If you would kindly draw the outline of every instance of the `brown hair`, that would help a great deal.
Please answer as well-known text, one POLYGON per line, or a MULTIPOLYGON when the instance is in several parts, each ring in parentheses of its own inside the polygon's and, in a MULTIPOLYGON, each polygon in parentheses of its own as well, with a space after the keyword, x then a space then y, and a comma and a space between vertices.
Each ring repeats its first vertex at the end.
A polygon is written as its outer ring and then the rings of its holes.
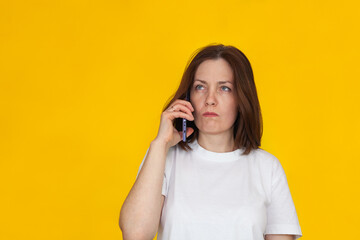
MULTIPOLYGON (((164 112, 176 99, 185 99, 186 93, 191 87, 193 84, 196 71, 198 67, 203 61, 211 59, 215 60, 221 58, 227 61, 232 68, 233 72, 235 86, 234 88, 236 95, 238 106, 238 114, 234 124, 234 140, 237 149, 241 148, 245 148, 243 155, 249 154, 252 149, 257 149, 261 144, 261 140, 263 129, 261 111, 254 79, 252 68, 248 59, 239 49, 230 45, 226 46, 222 44, 211 44, 197 50, 192 56, 187 64, 179 87, 174 95, 168 99, 170 100, 163 109, 164 112)), ((198 136, 198 130, 193 121, 187 121, 188 127, 194 128, 194 132, 187 138, 186 142, 181 141, 178 143, 182 149, 187 150, 192 148, 186 143, 192 143, 198 136)), ((182 118, 178 118, 174 120, 174 127, 179 131, 181 131, 182 125, 182 118)))

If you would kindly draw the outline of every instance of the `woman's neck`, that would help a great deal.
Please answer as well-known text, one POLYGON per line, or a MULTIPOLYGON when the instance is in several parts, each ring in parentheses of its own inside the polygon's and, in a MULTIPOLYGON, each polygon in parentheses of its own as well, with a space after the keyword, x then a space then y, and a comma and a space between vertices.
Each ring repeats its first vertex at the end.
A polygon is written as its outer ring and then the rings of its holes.
POLYGON ((233 136, 217 134, 218 135, 208 134, 202 134, 200 132, 197 140, 199 145, 205 149, 214 152, 222 153, 225 152, 231 152, 235 150, 235 142, 233 136))

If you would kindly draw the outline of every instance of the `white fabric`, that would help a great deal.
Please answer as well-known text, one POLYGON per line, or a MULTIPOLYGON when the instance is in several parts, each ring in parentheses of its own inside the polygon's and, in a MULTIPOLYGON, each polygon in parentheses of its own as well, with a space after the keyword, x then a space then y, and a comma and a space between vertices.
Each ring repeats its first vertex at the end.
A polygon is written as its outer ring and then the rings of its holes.
MULTIPOLYGON (((262 149, 253 150, 249 155, 240 156, 244 149, 239 149, 232 152, 218 153, 206 150, 196 140, 188 145, 193 149, 187 152, 176 145, 169 149, 166 159, 162 193, 165 197, 158 233, 157 240, 257 240, 264 239, 265 234, 288 234, 295 235, 295 239, 301 238, 302 234, 295 208, 288 185, 285 173, 278 159, 273 155, 262 149)), ((148 149, 138 171, 139 174, 149 149, 148 149)))

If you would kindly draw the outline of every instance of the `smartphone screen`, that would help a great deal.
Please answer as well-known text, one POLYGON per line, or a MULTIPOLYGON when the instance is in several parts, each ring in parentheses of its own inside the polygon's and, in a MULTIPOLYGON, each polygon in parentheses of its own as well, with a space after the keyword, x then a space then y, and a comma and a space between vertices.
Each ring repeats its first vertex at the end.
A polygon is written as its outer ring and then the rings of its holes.
MULTIPOLYGON (((185 142, 186 140, 186 133, 187 121, 184 117, 183 119, 182 124, 182 139, 183 137, 182 141, 185 142)), ((186 94, 186 99, 184 100, 189 101, 190 101, 190 94, 188 90, 186 94)))

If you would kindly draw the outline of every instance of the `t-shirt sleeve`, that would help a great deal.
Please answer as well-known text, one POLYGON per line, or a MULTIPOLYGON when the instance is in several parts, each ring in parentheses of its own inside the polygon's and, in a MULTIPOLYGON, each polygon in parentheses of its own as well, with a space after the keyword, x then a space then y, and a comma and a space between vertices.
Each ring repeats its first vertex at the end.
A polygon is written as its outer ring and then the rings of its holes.
POLYGON ((266 229, 264 235, 269 234, 286 234, 295 235, 295 240, 301 237, 302 235, 301 229, 299 223, 298 218, 293 200, 291 195, 286 176, 285 172, 279 160, 274 156, 272 166, 271 189, 271 200, 267 208, 267 224, 266 229))
MULTIPOLYGON (((166 196, 167 197, 169 181, 170 177, 172 161, 173 152, 174 150, 172 146, 168 151, 168 153, 166 159, 164 175, 163 179, 162 190, 162 195, 166 196)), ((136 178, 136 180, 138 176, 144 163, 150 147, 147 150, 145 155, 140 165, 136 178)))

